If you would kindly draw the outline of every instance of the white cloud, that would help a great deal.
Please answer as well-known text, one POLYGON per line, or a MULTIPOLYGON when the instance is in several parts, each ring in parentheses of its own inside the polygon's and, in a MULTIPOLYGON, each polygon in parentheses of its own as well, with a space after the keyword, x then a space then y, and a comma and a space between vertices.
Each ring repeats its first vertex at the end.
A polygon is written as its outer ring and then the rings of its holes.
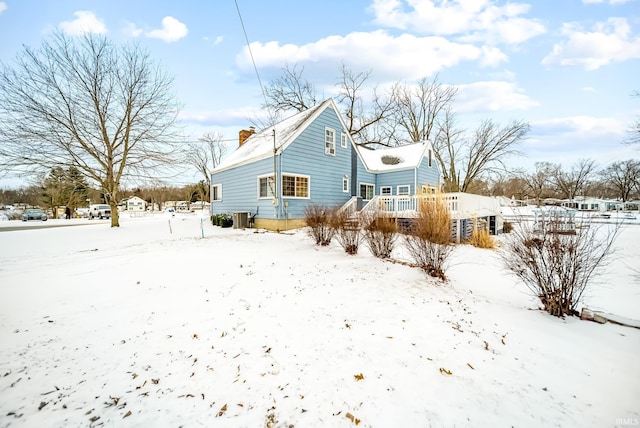
MULTIPOLYGON (((624 4, 632 1, 634 0, 609 0, 609 4, 613 5, 620 4, 624 4)), ((606 1, 604 0, 582 0, 583 3, 588 4, 596 4, 603 3, 606 1)))
POLYGON ((640 36, 632 36, 631 27, 625 18, 610 18, 605 22, 596 24, 592 31, 585 31, 577 23, 564 24, 562 32, 568 39, 555 45, 551 53, 543 59, 542 64, 548 66, 581 66, 588 70, 594 70, 613 62, 619 62, 640 58, 640 36))
POLYGON ((456 112, 465 113, 480 113, 502 111, 525 110, 533 107, 540 106, 538 102, 532 99, 523 92, 515 83, 503 81, 486 81, 463 85, 458 85, 458 90, 455 101, 456 112))
POLYGON ((72 21, 64 21, 59 24, 59 28, 65 33, 71 35, 81 35, 86 33, 107 34, 107 28, 103 21, 97 18, 93 12, 89 11, 78 11, 74 13, 76 19, 72 21))
POLYGON ((4 2, 0 2, 0 13, 1 13, 5 10, 7 9, 7 4, 4 2))
POLYGON ((583 86, 582 91, 587 92, 595 92, 595 88, 588 86, 589 87, 584 87, 583 86))
POLYGON ((162 28, 160 29, 150 31, 146 33, 147 37, 160 39, 166 42, 173 42, 178 40, 186 36, 188 32, 188 29, 186 25, 178 20, 170 16, 162 18, 162 28))
POLYGON ((592 139, 595 137, 610 136, 612 135, 622 137, 627 129, 624 121, 612 118, 601 118, 589 116, 572 116, 568 117, 556 118, 534 122, 537 134, 548 135, 550 134, 560 136, 564 138, 573 138, 577 139, 586 138, 592 139))
POLYGON ((138 37, 142 34, 143 30, 137 27, 134 23, 129 22, 125 22, 125 26, 122 30, 126 37, 134 37, 134 38, 138 37))
MULTIPOLYGON (((258 67, 270 67, 280 69, 285 63, 300 64, 309 63, 315 68, 322 68, 326 71, 335 73, 341 63, 345 62, 358 65, 358 69, 374 69, 378 79, 414 79, 431 75, 443 69, 454 66, 463 61, 476 61, 482 66, 495 66, 506 60, 506 56, 497 48, 479 48, 473 45, 452 42, 442 37, 417 37, 408 33, 395 37, 382 30, 371 32, 361 32, 351 33, 344 36, 332 36, 301 46, 290 44, 281 45, 275 41, 265 43, 255 42, 251 44, 251 50, 258 67)), ((251 60, 246 47, 237 59, 238 66, 248 72, 252 72, 251 60)))
POLYGON ((204 36, 203 39, 205 42, 213 44, 215 46, 220 44, 223 42, 224 38, 223 36, 218 36, 212 41, 208 36, 204 36))
POLYGON ((497 44, 518 44, 546 32, 545 26, 538 20, 521 17, 528 12, 530 5, 522 3, 510 3, 500 6, 491 0, 375 0, 372 6, 375 17, 374 22, 383 26, 425 34, 452 36, 458 36, 467 41, 481 41, 497 44))

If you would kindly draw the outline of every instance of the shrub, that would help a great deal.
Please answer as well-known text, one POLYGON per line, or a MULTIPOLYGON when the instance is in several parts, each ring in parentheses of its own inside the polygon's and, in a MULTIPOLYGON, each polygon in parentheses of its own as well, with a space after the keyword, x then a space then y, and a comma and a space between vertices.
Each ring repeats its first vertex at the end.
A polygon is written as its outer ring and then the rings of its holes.
POLYGON ((344 211, 333 210, 331 214, 330 223, 331 227, 334 231, 334 235, 347 254, 352 255, 357 254, 361 237, 360 228, 360 223, 358 217, 352 217, 346 210, 344 211))
POLYGON ((502 257, 506 268, 522 280, 527 288, 540 299, 545 311, 554 316, 578 315, 577 308, 590 281, 613 254, 613 244, 621 229, 619 223, 605 230, 592 224, 577 230, 575 234, 559 233, 550 228, 537 233, 529 223, 523 223, 516 227, 505 241, 502 257))
POLYGON ((511 222, 504 221, 503 224, 503 233, 509 233, 513 230, 513 226, 511 222))
POLYGON ((364 214, 361 219, 364 238, 370 250, 375 257, 385 259, 390 258, 396 242, 398 229, 396 221, 382 212, 376 211, 368 214, 364 214))
POLYGON ((405 236, 405 243, 408 251, 415 263, 429 275, 444 280, 446 279, 445 272, 446 264, 454 248, 451 242, 451 217, 449 209, 441 194, 437 193, 423 197, 420 201, 418 216, 412 224, 411 230, 405 236))
POLYGON ((494 240, 487 229, 487 225, 485 221, 480 221, 476 219, 474 222, 474 229, 471 237, 468 241, 468 243, 478 248, 488 249, 492 249, 496 247, 494 240))
POLYGON ((320 245, 325 246, 329 245, 336 230, 331 227, 330 221, 332 214, 335 210, 320 205, 310 204, 305 208, 304 215, 305 221, 309 229, 309 234, 315 241, 316 245, 320 245))

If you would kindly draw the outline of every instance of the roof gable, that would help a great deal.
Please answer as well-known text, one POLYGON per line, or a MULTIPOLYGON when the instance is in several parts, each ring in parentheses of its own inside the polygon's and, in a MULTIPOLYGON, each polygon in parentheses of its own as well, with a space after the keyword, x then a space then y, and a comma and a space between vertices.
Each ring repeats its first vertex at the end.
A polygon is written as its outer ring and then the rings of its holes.
POLYGON ((320 104, 298 113, 278 123, 252 135, 239 147, 219 164, 212 172, 218 172, 254 162, 263 159, 273 156, 275 147, 279 151, 283 150, 295 140, 322 112, 328 108, 332 108, 336 113, 342 124, 344 124, 333 99, 329 99, 320 104))

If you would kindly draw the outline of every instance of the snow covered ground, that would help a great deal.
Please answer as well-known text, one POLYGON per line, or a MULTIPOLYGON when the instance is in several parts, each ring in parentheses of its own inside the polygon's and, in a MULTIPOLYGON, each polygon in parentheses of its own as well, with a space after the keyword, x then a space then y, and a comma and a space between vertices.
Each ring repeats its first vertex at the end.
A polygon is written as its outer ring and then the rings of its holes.
MULTIPOLYGON (((515 427, 569 426, 608 427, 637 424, 640 419, 640 329, 547 316, 517 280, 505 273, 496 252, 462 245, 455 250, 446 285, 428 278, 417 269, 373 258, 363 244, 357 256, 347 256, 337 244, 317 248, 303 230, 281 234, 217 228, 196 215, 122 218, 120 229, 110 229, 108 221, 50 220, 50 224, 76 222, 79 226, 39 229, 31 222, 27 231, 0 231, 0 427, 124 426, 291 427, 466 427, 470 426, 515 427)), ((618 240, 616 256, 587 296, 586 306, 640 320, 640 224, 627 226, 618 240)), ((1 222, 0 227, 14 226, 17 222, 1 222)))

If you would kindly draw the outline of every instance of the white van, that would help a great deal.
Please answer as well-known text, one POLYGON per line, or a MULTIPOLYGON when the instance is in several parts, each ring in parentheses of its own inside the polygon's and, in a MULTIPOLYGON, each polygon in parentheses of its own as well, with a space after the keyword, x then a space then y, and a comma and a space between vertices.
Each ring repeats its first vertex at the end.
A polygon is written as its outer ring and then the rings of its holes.
POLYGON ((105 219, 103 218, 109 219, 111 216, 111 210, 109 205, 103 204, 94 204, 89 206, 89 219, 99 218, 100 219, 105 219))

